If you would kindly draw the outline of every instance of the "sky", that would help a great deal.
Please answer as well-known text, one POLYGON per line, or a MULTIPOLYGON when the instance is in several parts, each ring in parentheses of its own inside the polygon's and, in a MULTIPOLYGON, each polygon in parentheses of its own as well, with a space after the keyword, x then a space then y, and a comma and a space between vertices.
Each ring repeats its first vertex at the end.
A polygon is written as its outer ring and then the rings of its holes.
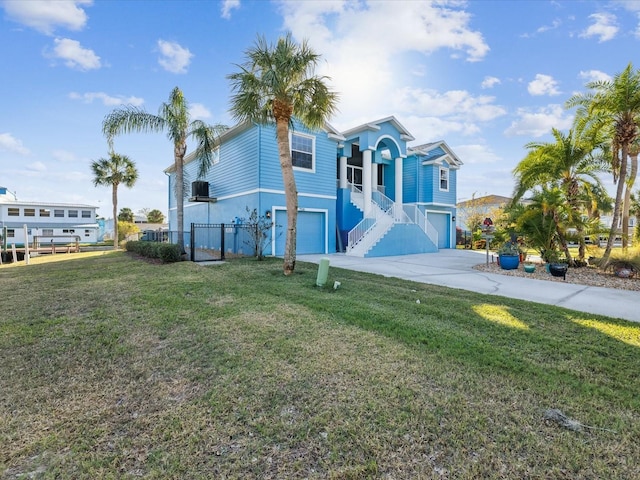
MULTIPOLYGON (((272 43, 289 31, 298 43, 305 39, 322 58, 315 73, 328 76, 330 87, 340 94, 339 112, 328 122, 341 131, 393 115, 417 139, 408 146, 444 140, 464 164, 458 172, 458 201, 489 194, 511 196, 514 184, 512 169, 526 156, 526 143, 551 141, 550 129, 569 130, 575 112, 563 106, 572 95, 586 92, 586 82, 613 77, 630 63, 640 69, 640 0, 559 1, 555 0, 319 1, 179 0, 0 0, 0 62, 3 66, 0 87, 0 185, 17 194, 18 200, 95 205, 100 216, 111 218, 111 188, 94 186, 90 162, 108 156, 108 145, 100 130, 104 116, 120 106, 133 105, 155 114, 175 86, 181 88, 190 104, 192 118, 231 126, 229 74, 235 73, 260 34, 272 43)), ((134 133, 116 137, 114 150, 133 159, 140 173, 134 188, 119 187, 118 208, 157 209, 167 214, 168 181, 164 170, 173 163, 173 147, 164 133, 134 133)))

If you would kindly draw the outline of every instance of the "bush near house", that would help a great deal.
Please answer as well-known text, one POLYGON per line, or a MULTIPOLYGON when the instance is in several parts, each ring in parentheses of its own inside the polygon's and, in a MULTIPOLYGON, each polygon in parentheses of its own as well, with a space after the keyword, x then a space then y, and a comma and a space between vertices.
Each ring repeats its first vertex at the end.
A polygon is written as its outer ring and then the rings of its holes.
POLYGON ((128 241, 125 247, 127 251, 149 258, 154 258, 162 260, 163 263, 177 262, 181 260, 181 253, 179 245, 175 244, 141 241, 128 241))

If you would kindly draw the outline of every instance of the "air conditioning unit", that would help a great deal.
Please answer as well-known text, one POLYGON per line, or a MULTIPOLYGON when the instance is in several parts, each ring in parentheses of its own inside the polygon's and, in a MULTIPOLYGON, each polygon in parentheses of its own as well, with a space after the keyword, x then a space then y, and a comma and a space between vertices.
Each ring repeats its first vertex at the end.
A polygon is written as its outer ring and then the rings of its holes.
POLYGON ((192 197, 202 197, 209 198, 209 183, 206 181, 193 181, 192 184, 192 197))

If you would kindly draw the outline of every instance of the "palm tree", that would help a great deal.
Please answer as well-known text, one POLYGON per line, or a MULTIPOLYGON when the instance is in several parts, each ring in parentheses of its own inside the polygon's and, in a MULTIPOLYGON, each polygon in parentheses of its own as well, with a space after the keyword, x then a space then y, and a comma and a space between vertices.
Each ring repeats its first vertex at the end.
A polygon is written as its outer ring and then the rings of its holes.
POLYGON ((118 200, 117 193, 119 185, 123 185, 130 188, 134 185, 138 177, 138 172, 134 162, 124 155, 121 155, 111 152, 108 159, 102 158, 91 163, 91 167, 94 177, 93 182, 95 186, 112 186, 112 197, 114 232, 114 249, 118 249, 118 229, 117 206, 118 200))
POLYGON ((624 197, 622 219, 622 246, 625 251, 628 247, 629 241, 629 221, 631 205, 631 194, 637 174, 638 168, 638 156, 640 152, 640 135, 634 142, 629 145, 629 156, 631 163, 629 174, 627 176, 624 197))
POLYGON ((234 93, 231 99, 231 112, 238 122, 254 122, 262 125, 275 123, 279 157, 286 199, 287 217, 287 227, 284 257, 284 275, 290 275, 294 272, 296 255, 296 237, 298 204, 297 191, 293 169, 289 140, 289 129, 295 116, 303 125, 314 131, 324 127, 326 122, 336 110, 338 95, 330 90, 326 83, 328 77, 314 75, 314 70, 320 58, 309 46, 305 39, 300 46, 293 41, 290 32, 285 37, 281 37, 275 45, 269 45, 264 37, 259 36, 254 46, 245 52, 247 59, 244 65, 238 65, 240 71, 228 76, 234 93))
POLYGON ((574 130, 570 130, 567 135, 556 129, 551 131, 556 142, 548 143, 532 142, 526 145, 529 150, 528 155, 514 168, 514 174, 517 182, 514 194, 514 201, 518 200, 527 192, 536 187, 546 187, 551 190, 555 185, 561 193, 567 206, 567 227, 576 229, 579 242, 579 260, 583 262, 585 255, 584 223, 582 217, 585 209, 584 200, 584 194, 592 191, 594 187, 600 187, 601 183, 598 174, 606 170, 608 163, 597 153, 602 142, 597 138, 582 135, 574 130))
POLYGON ((623 195, 627 173, 627 160, 630 145, 635 141, 639 134, 638 127, 640 120, 640 72, 633 70, 631 62, 624 71, 614 76, 613 80, 605 80, 590 82, 585 86, 594 91, 584 94, 577 94, 570 98, 565 105, 569 108, 577 106, 576 121, 580 128, 586 128, 604 132, 611 140, 611 163, 614 176, 614 181, 617 185, 612 223, 607 244, 603 256, 603 261, 605 265, 610 255, 618 226, 623 199, 623 195))
POLYGON ((111 146, 114 136, 122 133, 139 132, 161 132, 166 131, 168 138, 173 142, 175 179, 175 189, 177 212, 177 242, 184 253, 184 199, 185 195, 184 176, 184 160, 187 150, 187 139, 192 138, 197 144, 194 157, 198 164, 198 178, 204 177, 212 163, 214 143, 219 142, 219 136, 228 128, 222 124, 209 125, 200 120, 191 120, 189 105, 180 89, 176 86, 170 94, 168 102, 161 105, 157 116, 134 106, 127 106, 116 109, 104 118, 102 126, 103 133, 111 146))

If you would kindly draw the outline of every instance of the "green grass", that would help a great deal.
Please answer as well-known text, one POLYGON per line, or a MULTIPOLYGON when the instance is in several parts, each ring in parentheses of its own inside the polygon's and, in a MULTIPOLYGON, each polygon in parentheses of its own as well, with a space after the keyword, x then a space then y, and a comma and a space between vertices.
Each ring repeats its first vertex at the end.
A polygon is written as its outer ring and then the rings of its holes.
POLYGON ((122 251, 35 258, 30 264, 0 266, 2 297, 0 323, 0 478, 141 478, 209 479, 318 478, 343 479, 386 478, 551 478, 628 479, 640 477, 640 324, 537 304, 331 268, 327 288, 315 287, 317 265, 298 263, 293 277, 283 277, 281 261, 244 259, 206 267, 187 262, 161 265, 134 259, 122 251), (589 427, 578 433, 543 419, 544 410, 554 407, 589 427), (332 290, 333 280, 341 281, 340 289, 332 290))

